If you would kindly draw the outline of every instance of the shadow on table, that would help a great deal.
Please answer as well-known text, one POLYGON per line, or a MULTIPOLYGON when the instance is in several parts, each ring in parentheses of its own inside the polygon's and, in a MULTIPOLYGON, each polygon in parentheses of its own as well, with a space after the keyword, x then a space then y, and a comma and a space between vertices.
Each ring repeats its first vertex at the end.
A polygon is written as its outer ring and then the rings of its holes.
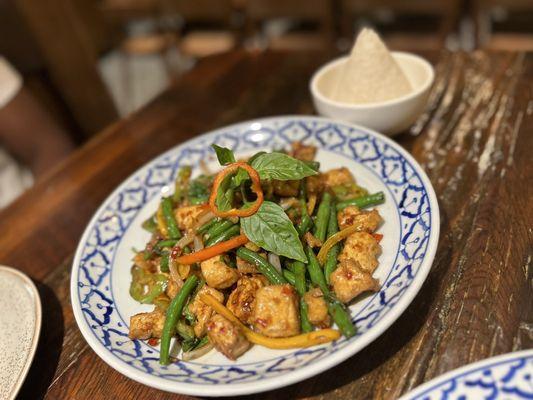
MULTIPOLYGON (((340 388, 368 374, 385 363, 406 345, 424 325, 435 292, 435 280, 428 277, 426 283, 411 304, 397 321, 393 325, 374 341, 354 356, 333 368, 312 378, 290 386, 262 394, 240 397, 240 399, 273 399, 277 400, 303 398, 322 395, 340 388)), ((373 393, 359 393, 358 398, 370 398, 373 393)))
POLYGON ((64 334, 64 327, 62 309, 59 300, 51 288, 44 284, 39 282, 34 282, 38 289, 42 304, 42 323, 40 336, 37 350, 31 367, 17 398, 18 399, 40 399, 44 397, 47 389, 53 379, 58 363, 61 351, 64 334))

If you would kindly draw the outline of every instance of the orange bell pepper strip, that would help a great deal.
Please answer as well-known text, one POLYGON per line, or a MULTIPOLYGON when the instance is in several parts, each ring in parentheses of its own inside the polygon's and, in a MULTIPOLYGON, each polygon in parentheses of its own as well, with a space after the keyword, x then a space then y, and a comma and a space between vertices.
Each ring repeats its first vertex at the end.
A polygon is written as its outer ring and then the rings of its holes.
POLYGON ((257 211, 263 202, 264 198, 259 176, 258 172, 245 162, 236 162, 228 165, 226 168, 219 172, 215 178, 209 201, 209 205, 213 213, 217 216, 222 218, 231 217, 245 217, 250 216, 257 212, 257 211), (222 211, 217 208, 216 201, 218 190, 225 177, 234 172, 235 172, 240 168, 245 170, 251 178, 252 182, 251 188, 252 192, 256 194, 257 198, 250 207, 239 209, 234 208, 227 211, 222 211))
POLYGON ((184 265, 188 265, 203 261, 223 253, 246 244, 250 240, 243 234, 240 235, 228 240, 206 248, 190 254, 186 254, 176 258, 176 262, 184 265))

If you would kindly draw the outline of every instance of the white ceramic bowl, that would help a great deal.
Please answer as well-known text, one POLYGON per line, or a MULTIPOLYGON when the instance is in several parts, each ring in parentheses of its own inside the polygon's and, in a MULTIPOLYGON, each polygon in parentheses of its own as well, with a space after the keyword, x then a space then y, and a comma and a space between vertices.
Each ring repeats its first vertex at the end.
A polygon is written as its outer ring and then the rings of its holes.
POLYGON ((315 107, 319 115, 344 121, 359 124, 388 135, 393 135, 407 129, 422 113, 426 104, 431 86, 434 80, 434 71, 432 66, 424 59, 413 54, 402 52, 392 52, 393 56, 405 74, 414 89, 411 93, 398 98, 381 102, 362 104, 354 104, 335 101, 327 97, 325 88, 331 86, 331 81, 340 70, 341 66, 347 61, 348 55, 333 60, 320 68, 312 77, 310 87, 315 107))

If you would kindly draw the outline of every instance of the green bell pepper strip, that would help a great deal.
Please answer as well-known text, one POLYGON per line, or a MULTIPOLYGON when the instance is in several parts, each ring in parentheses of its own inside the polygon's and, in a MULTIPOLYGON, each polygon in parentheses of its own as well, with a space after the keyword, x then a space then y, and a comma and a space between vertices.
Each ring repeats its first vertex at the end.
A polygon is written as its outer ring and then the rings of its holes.
POLYGON ((157 224, 155 220, 155 215, 153 215, 150 217, 142 223, 142 228, 151 233, 154 233, 157 229, 157 224))
POLYGON ((167 310, 166 316, 161 338, 160 349, 160 357, 159 362, 163 365, 168 365, 170 362, 170 345, 171 339, 174 334, 177 321, 181 315, 184 307, 189 296, 194 290, 198 283, 198 279, 195 275, 191 275, 187 279, 179 292, 172 300, 167 310))

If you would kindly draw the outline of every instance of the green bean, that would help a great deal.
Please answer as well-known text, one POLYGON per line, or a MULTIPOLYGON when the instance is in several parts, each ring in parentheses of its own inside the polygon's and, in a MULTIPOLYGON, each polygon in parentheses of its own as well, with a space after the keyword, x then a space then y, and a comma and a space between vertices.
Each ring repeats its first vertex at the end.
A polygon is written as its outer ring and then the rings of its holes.
POLYGON ((276 284, 281 285, 289 282, 280 274, 276 268, 258 254, 251 250, 244 247, 240 247, 236 252, 237 256, 241 258, 246 261, 253 263, 258 269, 272 284, 276 284))
POLYGON ((219 235, 211 237, 206 241, 205 246, 208 247, 227 240, 239 234, 240 232, 240 225, 236 224, 234 225, 228 229, 220 233, 219 235))
POLYGON ((307 207, 305 202, 302 198, 300 201, 301 211, 301 220, 297 227, 297 230, 300 236, 302 236, 309 231, 312 225, 312 221, 307 211, 307 207))
POLYGON ((325 280, 323 272, 313 251, 310 246, 306 246, 306 251, 308 260, 307 269, 312 283, 320 288, 324 294, 324 295, 329 294, 329 289, 325 280))
MULTIPOLYGON (((340 246, 337 242, 331 249, 328 253, 324 267, 324 273, 326 281, 329 285, 330 281, 330 276, 332 272, 336 269, 337 265, 337 258, 340 251, 340 246)), ((338 228, 336 208, 332 202, 332 206, 330 210, 330 218, 329 216, 327 235, 328 238, 338 232, 338 228)))
POLYGON ((356 329, 352 322, 349 314, 342 303, 335 299, 336 300, 328 300, 328 311, 339 328, 345 337, 349 338, 355 335, 356 329))
POLYGON ((178 239, 181 237, 181 233, 179 229, 173 212, 173 208, 172 201, 170 197, 165 197, 162 201, 162 210, 164 219, 167 227, 168 233, 170 239, 178 239))
POLYGON ((292 263, 293 270, 292 274, 294 277, 294 281, 295 281, 294 285, 299 295, 302 296, 306 293, 307 287, 305 276, 306 268, 305 264, 300 261, 296 261, 292 263))
POLYGON ((160 268, 161 272, 169 272, 170 253, 166 251, 161 253, 160 268))
POLYGON ((185 282, 178 294, 173 298, 166 312, 166 316, 161 338, 160 351, 160 364, 164 365, 168 365, 170 361, 170 342, 173 335, 174 335, 176 324, 182 313, 183 308, 190 294, 195 288, 198 282, 198 278, 194 275, 191 275, 185 282))
POLYGON ((287 269, 283 269, 282 272, 282 274, 287 281, 292 285, 294 286, 296 285, 296 281, 295 276, 293 272, 287 269))
POLYGON ((384 202, 385 198, 383 192, 379 192, 366 196, 364 196, 346 200, 339 202, 336 206, 337 210, 341 210, 349 206, 356 206, 359 208, 363 208, 371 206, 378 205, 384 202))
POLYGON ((312 249, 308 245, 307 249, 308 261, 308 269, 312 283, 320 288, 328 305, 328 311, 341 331, 346 337, 352 337, 355 333, 355 328, 351 322, 349 314, 343 305, 336 298, 333 293, 331 293, 326 283, 324 276, 312 249))
POLYGON ((228 229, 234 225, 234 223, 229 220, 222 220, 221 223, 213 225, 207 232, 208 237, 211 238, 217 236, 228 229))
POLYGON ((218 218, 214 218, 209 221, 201 226, 201 227, 197 229, 197 232, 202 234, 206 232, 210 229, 218 222, 219 222, 218 218))
POLYGON ((168 240, 163 240, 159 242, 155 245, 155 248, 159 250, 160 249, 164 247, 173 247, 179 241, 176 239, 166 239, 168 240))
POLYGON ((315 223, 315 228, 313 232, 313 235, 322 242, 324 242, 328 225, 328 221, 330 213, 331 196, 327 191, 323 195, 321 202, 318 208, 317 215, 315 223))
POLYGON ((310 322, 308 316, 308 304, 305 302, 304 297, 307 287, 305 276, 306 268, 305 264, 299 261, 293 262, 295 281, 294 285, 300 297, 300 318, 301 328, 303 332, 309 332, 313 330, 312 324, 310 322))

